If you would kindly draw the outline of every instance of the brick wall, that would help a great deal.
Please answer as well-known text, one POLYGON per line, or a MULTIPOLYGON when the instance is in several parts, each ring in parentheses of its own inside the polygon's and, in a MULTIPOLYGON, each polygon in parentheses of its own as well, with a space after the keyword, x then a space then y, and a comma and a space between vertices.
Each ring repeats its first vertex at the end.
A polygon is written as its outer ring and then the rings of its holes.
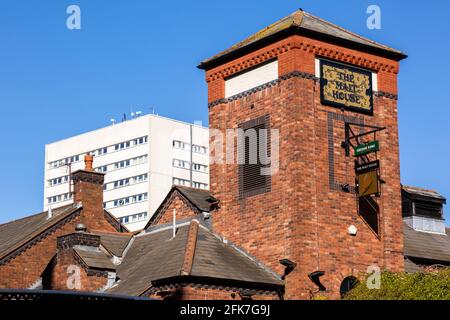
MULTIPOLYGON (((328 290, 326 295, 338 299, 340 283, 346 276, 366 271, 368 266, 373 264, 396 271, 403 270, 402 248, 403 244, 400 204, 400 182, 398 148, 397 105, 396 101, 398 62, 299 36, 292 36, 269 46, 207 71, 210 128, 222 130, 236 128, 241 123, 268 114, 272 128, 280 130, 280 170, 272 179, 271 192, 240 200, 238 196, 238 165, 210 164, 211 193, 221 201, 221 208, 213 215, 213 224, 215 231, 248 251, 281 275, 285 269, 277 261, 287 258, 297 263, 297 267, 286 279, 286 299, 298 298, 307 299, 318 289, 307 277, 308 273, 318 270, 326 271, 322 281, 328 290), (354 118, 367 124, 388 127, 376 137, 380 142, 381 176, 387 182, 383 186, 380 203, 380 236, 376 235, 358 215, 355 196, 335 189, 332 182, 354 184, 354 158, 345 156, 344 150, 340 146, 344 136, 344 117, 354 118), (315 56, 321 56, 378 71, 378 89, 391 95, 382 94, 374 99, 374 116, 368 116, 327 106, 322 106, 320 102, 320 86, 315 77, 315 56), (279 60, 279 76, 299 71, 295 76, 286 76, 279 83, 235 99, 224 100, 224 78, 275 57, 279 60), (352 224, 358 228, 357 237, 347 235, 347 228, 352 224)), ((212 136, 210 143, 215 143, 212 136)))
POLYGON ((192 206, 187 200, 183 199, 179 192, 174 191, 161 211, 161 215, 159 219, 156 223, 157 225, 162 224, 169 223, 173 222, 173 209, 176 209, 176 220, 178 221, 187 218, 193 217, 198 214, 200 214, 198 210, 193 208, 192 206))
MULTIPOLYGON (((172 290, 175 294, 171 297, 172 299, 187 300, 242 300, 242 298, 237 290, 228 290, 216 288, 211 288, 199 286, 191 285, 181 287, 172 290)), ((260 294, 262 293, 251 296, 252 300, 279 300, 279 296, 275 293, 260 294)), ((150 298, 159 299, 163 297, 157 294, 148 295, 150 298)))
POLYGON ((54 227, 41 239, 23 250, 12 259, 0 265, 0 288, 27 288, 35 283, 40 277, 56 253, 57 237, 74 232, 77 224, 82 222, 87 227, 88 231, 94 231, 117 232, 105 217, 103 207, 103 192, 102 188, 103 180, 103 175, 92 172, 84 171, 79 171, 74 173, 80 179, 74 184, 75 197, 75 201, 81 201, 83 206, 80 211, 71 215, 68 219, 54 227))
POLYGON ((0 278, 0 288, 27 288, 37 281, 56 253, 56 241, 57 237, 74 231, 76 225, 79 221, 79 215, 73 219, 54 231, 46 237, 4 264, 0 265, 0 274, 3 274, 0 278))
POLYGON ((52 290, 66 290, 83 291, 94 292, 104 287, 107 283, 107 276, 99 273, 93 274, 89 274, 87 270, 74 258, 75 253, 72 248, 58 248, 58 252, 54 267, 51 271, 51 276, 50 285, 52 290))

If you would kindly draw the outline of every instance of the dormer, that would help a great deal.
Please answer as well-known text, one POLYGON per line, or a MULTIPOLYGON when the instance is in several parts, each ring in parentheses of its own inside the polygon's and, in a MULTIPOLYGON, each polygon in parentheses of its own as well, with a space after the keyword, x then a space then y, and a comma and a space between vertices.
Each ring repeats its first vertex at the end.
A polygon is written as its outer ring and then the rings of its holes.
POLYGON ((402 215, 405 222, 416 231, 429 232, 433 233, 446 234, 444 214, 443 213, 443 206, 446 202, 446 198, 445 198, 435 191, 409 186, 402 186, 402 215))

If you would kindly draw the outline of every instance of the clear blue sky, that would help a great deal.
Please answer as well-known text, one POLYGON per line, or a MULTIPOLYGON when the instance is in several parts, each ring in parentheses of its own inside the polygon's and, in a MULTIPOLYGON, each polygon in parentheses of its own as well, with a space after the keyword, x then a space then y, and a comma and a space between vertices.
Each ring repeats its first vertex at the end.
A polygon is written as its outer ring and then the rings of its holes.
POLYGON ((450 198, 450 111, 448 95, 450 91, 450 61, 447 56, 450 51, 450 1, 395 1, 269 0, 184 1, 64 0, 1 0, 0 15, 0 104, 2 120, 0 127, 1 142, 0 171, 0 223, 42 210, 44 158, 44 144, 107 125, 111 117, 120 118, 124 112, 140 110, 147 112, 153 107, 161 115, 191 122, 197 120, 207 123, 207 95, 203 72, 195 68, 199 62, 301 7, 305 10, 369 38, 405 51, 410 57, 401 64, 399 114, 402 183, 435 189, 450 198), (369 4, 378 4, 382 11, 382 30, 369 30, 366 26, 366 10, 369 4), (71 31, 66 28, 66 8, 72 4, 80 5, 82 15, 82 29, 71 31))

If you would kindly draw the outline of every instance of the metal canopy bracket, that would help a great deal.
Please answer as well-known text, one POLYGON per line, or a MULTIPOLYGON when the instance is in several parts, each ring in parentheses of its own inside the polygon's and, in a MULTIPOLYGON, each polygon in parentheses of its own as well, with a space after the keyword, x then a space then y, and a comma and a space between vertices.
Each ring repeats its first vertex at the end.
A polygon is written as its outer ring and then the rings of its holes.
POLYGON ((377 132, 382 131, 386 129, 386 127, 381 127, 362 124, 358 123, 350 122, 345 122, 345 140, 342 142, 341 146, 346 149, 345 150, 346 157, 350 156, 350 147, 355 147, 355 144, 352 143, 353 140, 357 145, 361 144, 360 140, 359 139, 370 134, 373 134, 377 132), (367 128, 371 129, 370 131, 359 134, 355 134, 353 130, 352 131, 352 126, 356 126, 361 128, 367 128))

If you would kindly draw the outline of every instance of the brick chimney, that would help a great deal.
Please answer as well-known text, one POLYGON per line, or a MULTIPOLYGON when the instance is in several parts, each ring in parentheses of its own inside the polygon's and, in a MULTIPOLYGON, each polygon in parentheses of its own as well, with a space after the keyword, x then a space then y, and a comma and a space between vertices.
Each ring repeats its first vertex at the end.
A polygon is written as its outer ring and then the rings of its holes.
POLYGON ((101 236, 88 232, 84 224, 78 222, 74 232, 57 237, 57 254, 55 264, 48 274, 44 275, 43 283, 45 289, 62 290, 89 291, 97 291, 105 287, 111 281, 115 281, 116 277, 114 264, 107 262, 111 257, 100 250, 101 240, 101 236), (89 257, 95 257, 93 266, 89 257))
POLYGON ((93 168, 93 155, 86 154, 84 158, 85 166, 85 170, 79 170, 73 173, 71 178, 74 185, 74 202, 81 202, 82 206, 82 212, 80 218, 81 222, 90 230, 98 230, 113 231, 112 227, 105 218, 103 206, 103 192, 104 174, 96 172, 93 168))

